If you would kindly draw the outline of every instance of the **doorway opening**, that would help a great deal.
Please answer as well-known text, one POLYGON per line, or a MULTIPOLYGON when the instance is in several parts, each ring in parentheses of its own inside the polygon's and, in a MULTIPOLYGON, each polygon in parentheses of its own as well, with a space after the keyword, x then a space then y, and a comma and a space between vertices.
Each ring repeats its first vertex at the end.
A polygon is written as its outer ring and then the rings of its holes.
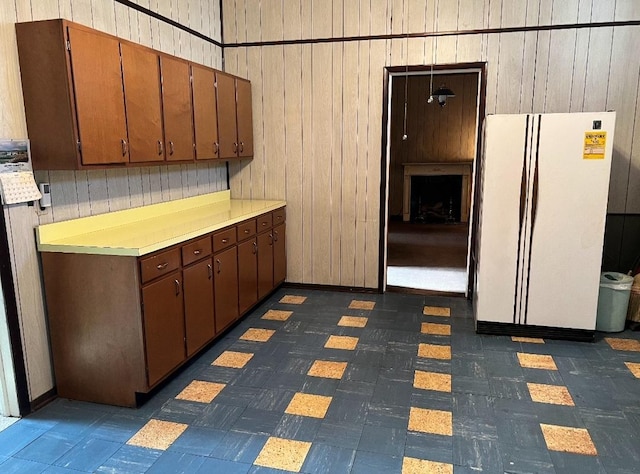
POLYGON ((443 294, 469 296, 473 288, 470 276, 473 272, 473 218, 474 182, 477 170, 481 118, 484 114, 484 63, 436 66, 391 67, 386 69, 384 133, 383 148, 384 153, 382 174, 384 182, 381 248, 381 290, 429 294, 443 294), (448 97, 444 106, 436 99, 429 103, 430 91, 441 86, 454 93, 456 97, 448 97))

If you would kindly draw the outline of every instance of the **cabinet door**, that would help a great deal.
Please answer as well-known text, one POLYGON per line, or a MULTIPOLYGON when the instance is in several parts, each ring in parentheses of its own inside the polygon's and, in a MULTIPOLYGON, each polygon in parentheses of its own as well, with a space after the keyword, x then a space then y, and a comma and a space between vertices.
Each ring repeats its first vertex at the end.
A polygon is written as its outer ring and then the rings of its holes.
POLYGON ((220 151, 220 158, 226 159, 237 157, 238 150, 236 105, 235 92, 235 81, 233 77, 222 72, 216 71, 216 89, 220 151))
POLYGON ((283 223, 273 228, 273 238, 274 242, 273 246, 274 268, 274 287, 285 280, 286 276, 286 232, 285 224, 283 223))
POLYGON ((193 90, 194 124, 196 151, 196 159, 201 160, 218 158, 218 131, 215 88, 215 75, 214 70, 192 64, 193 90))
POLYGON ((238 153, 240 157, 249 157, 253 156, 253 134, 252 111, 251 82, 238 78, 236 81, 236 98, 237 120, 238 153))
POLYGON ((215 313, 216 331, 219 332, 223 330, 236 320, 239 316, 238 309, 238 278, 237 255, 237 247, 234 246, 214 255, 214 278, 215 300, 215 313))
POLYGON ((68 27, 70 51, 78 131, 81 148, 82 165, 124 163, 129 160, 123 89, 120 59, 119 41, 115 38, 74 28, 68 27))
POLYGON ((213 338, 215 334, 214 315, 213 272, 211 257, 183 270, 186 341, 187 358, 193 354, 213 338))
POLYGON ((238 277, 239 299, 239 312, 241 315, 257 302, 258 297, 257 292, 257 241, 255 237, 238 245, 238 277))
POLYGON ((123 77, 124 83, 130 162, 141 162, 164 161, 164 152, 161 101, 159 61, 157 53, 148 49, 122 42, 121 47, 123 77))
POLYGON ((273 235, 271 231, 268 231, 258 235, 258 298, 260 299, 267 295, 273 288, 273 271, 274 267, 273 260, 273 235))
POLYGON ((194 156, 193 141, 192 107, 189 66, 187 62, 161 55, 162 93, 162 101, 163 107, 166 156, 167 161, 176 161, 193 160, 194 156))
POLYGON ((183 299, 182 288, 182 278, 179 271, 142 288, 146 356, 149 386, 153 385, 169 373, 185 360, 183 299))

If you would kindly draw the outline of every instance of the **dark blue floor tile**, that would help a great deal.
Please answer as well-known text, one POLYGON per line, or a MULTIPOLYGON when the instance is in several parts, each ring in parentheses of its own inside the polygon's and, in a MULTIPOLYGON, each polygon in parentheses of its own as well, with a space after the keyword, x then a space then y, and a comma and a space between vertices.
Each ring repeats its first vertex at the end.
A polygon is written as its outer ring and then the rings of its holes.
POLYGON ((366 417, 368 404, 365 399, 340 398, 336 397, 332 401, 330 405, 325 418, 331 420, 343 422, 348 422, 356 424, 364 424, 366 417))
POLYGON ((484 378, 478 378, 471 376, 454 375, 452 378, 452 393, 463 393, 479 395, 489 395, 491 391, 488 379, 484 378))
POLYGON ((369 399, 372 397, 376 384, 372 383, 357 381, 342 380, 338 385, 335 396, 344 398, 353 397, 362 397, 369 399))
POLYGON ((405 444, 405 456, 410 457, 451 464, 453 457, 453 437, 408 431, 405 444))
POLYGON ((322 422, 322 419, 303 416, 285 414, 280 421, 274 430, 273 435, 280 438, 296 440, 310 442, 314 440, 322 422))
POLYGON ((254 434, 271 435, 280 421, 283 415, 283 413, 275 411, 259 410, 247 408, 232 426, 231 430, 254 434))
POLYGON ((393 428, 381 426, 365 425, 362 433, 358 447, 358 451, 367 451, 394 456, 402 456, 404 452, 406 435, 407 431, 406 428, 393 428))
POLYGON ((249 408, 261 410, 275 411, 283 413, 286 409, 295 394, 296 391, 280 389, 262 389, 249 404, 249 408))
POLYGON ((334 396, 338 386, 339 386, 340 380, 327 378, 309 376, 305 381, 301 390, 301 392, 305 393, 328 396, 334 396))
POLYGON ((233 431, 230 431, 214 449, 210 456, 226 460, 250 464, 254 461, 264 446, 268 438, 268 435, 246 433, 233 431))
POLYGON ((5 456, 10 456, 34 441, 45 433, 46 430, 36 429, 33 424, 23 425, 20 420, 1 432, 0 433, 0 455, 5 456))
POLYGON ((527 447, 509 445, 505 446, 500 441, 498 444, 498 450, 501 456, 503 468, 505 473, 514 474, 528 474, 532 473, 549 474, 554 474, 555 470, 549 453, 546 448, 538 448, 531 446, 525 446, 527 447))
POLYGON ((401 428, 406 429, 408 425, 410 407, 369 403, 366 418, 366 424, 377 426, 382 426, 392 428, 401 428))
POLYGON ((314 443, 311 447, 303 465, 301 472, 312 474, 349 474, 355 458, 356 451, 352 449, 342 448, 319 443, 314 443))
POLYGON ((246 408, 236 406, 217 404, 215 402, 208 405, 202 417, 198 419, 194 422, 194 425, 212 428, 220 430, 229 430, 242 414, 246 408))
POLYGON ((359 443, 364 424, 356 424, 346 421, 338 421, 325 418, 322 422, 316 435, 315 442, 323 443, 333 446, 342 447, 350 449, 356 449, 359 443))
POLYGON ((164 452, 146 473, 152 474, 190 474, 197 471, 203 464, 207 458, 201 456, 197 456, 190 454, 175 452, 164 452))
POLYGON ((134 415, 137 413, 132 410, 132 415, 122 414, 115 414, 108 416, 100 421, 88 434, 93 438, 103 439, 109 441, 124 443, 130 439, 133 435, 143 427, 147 420, 134 415))
POLYGON ((482 439, 454 436, 453 443, 453 464, 469 467, 475 470, 491 473, 498 473, 503 471, 502 459, 497 448, 497 441, 489 439, 482 439))
POLYGON ((0 471, 4 474, 35 474, 44 472, 47 469, 51 467, 49 464, 43 463, 17 458, 10 458, 0 465, 0 471))
POLYGON ((378 368, 371 365, 364 364, 350 363, 347 367, 343 376, 343 380, 350 381, 354 381, 371 383, 375 383, 378 378, 378 368))
POLYGON ((168 451, 174 451, 187 454, 191 454, 199 456, 210 456, 227 434, 227 431, 219 430, 203 427, 193 426, 189 426, 176 440, 168 449, 168 451))
POLYGON ((402 457, 395 457, 387 455, 365 451, 357 451, 351 472, 353 474, 387 474, 393 472, 401 473, 402 457))
POLYGON ((592 474, 607 474, 604 468, 597 457, 580 455, 553 451, 549 452, 556 474, 583 474, 587 473, 592 474))
POLYGON ((241 372, 243 373, 238 374, 231 384, 242 387, 259 388, 264 388, 265 383, 273 376, 274 372, 266 369, 257 369, 247 368, 241 372))
POLYGON ((240 463, 231 461, 214 458, 206 458, 202 464, 196 472, 198 474, 224 473, 225 474, 247 474, 252 466, 249 464, 240 463))
POLYGON ((52 464, 72 448, 78 443, 78 439, 69 439, 67 435, 47 432, 25 447, 13 455, 18 458, 48 464, 52 464))
POLYGON ((81 441, 54 463, 58 466, 76 470, 92 472, 114 454, 122 445, 121 443, 93 438, 88 438, 81 441))
POLYGON ((276 372, 266 380, 263 386, 264 388, 273 389, 280 389, 298 391, 302 388, 306 380, 306 375, 284 373, 280 372, 276 372))
POLYGON ((158 458, 162 455, 163 451, 143 448, 135 446, 124 445, 98 468, 95 472, 106 473, 117 473, 121 472, 134 473, 145 473, 158 458))
POLYGON ((227 385, 215 398, 215 403, 244 407, 248 406, 259 396, 263 393, 264 389, 252 387, 244 387, 237 385, 227 385))

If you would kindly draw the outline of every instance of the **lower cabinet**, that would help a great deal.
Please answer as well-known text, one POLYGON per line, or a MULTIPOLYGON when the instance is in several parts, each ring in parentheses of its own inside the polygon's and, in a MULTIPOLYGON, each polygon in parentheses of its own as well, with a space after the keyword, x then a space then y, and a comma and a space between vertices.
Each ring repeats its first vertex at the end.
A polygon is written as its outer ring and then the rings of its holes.
POLYGON ((241 315, 254 305, 258 300, 257 284, 258 280, 257 269, 257 241, 255 237, 238 244, 238 279, 239 301, 239 311, 241 315))
POLYGON ((213 276, 212 261, 211 257, 183 269, 184 301, 184 322, 186 337, 186 353, 188 358, 215 337, 213 276))
POLYGON ((153 385, 179 365, 185 360, 185 336, 182 287, 182 277, 179 271, 147 285, 142 288, 142 298, 144 313, 145 351, 146 355, 148 380, 149 385, 153 385))
POLYGON ((269 231, 259 234, 257 240, 258 256, 257 260, 258 266, 258 299, 260 299, 267 295, 273 288, 273 235, 271 229, 269 231))
POLYGON ((238 306, 238 274, 237 247, 234 246, 214 255, 214 278, 215 300, 215 322, 217 331, 221 332, 238 319, 239 315, 238 306))

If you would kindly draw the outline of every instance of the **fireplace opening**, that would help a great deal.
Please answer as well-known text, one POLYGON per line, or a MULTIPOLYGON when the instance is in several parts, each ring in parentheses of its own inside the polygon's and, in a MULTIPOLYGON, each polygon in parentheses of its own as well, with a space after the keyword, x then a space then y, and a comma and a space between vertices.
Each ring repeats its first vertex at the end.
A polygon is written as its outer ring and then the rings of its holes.
POLYGON ((446 175, 442 176, 411 176, 411 209, 410 214, 414 223, 458 223, 461 219, 461 204, 462 176, 456 175, 446 175))

